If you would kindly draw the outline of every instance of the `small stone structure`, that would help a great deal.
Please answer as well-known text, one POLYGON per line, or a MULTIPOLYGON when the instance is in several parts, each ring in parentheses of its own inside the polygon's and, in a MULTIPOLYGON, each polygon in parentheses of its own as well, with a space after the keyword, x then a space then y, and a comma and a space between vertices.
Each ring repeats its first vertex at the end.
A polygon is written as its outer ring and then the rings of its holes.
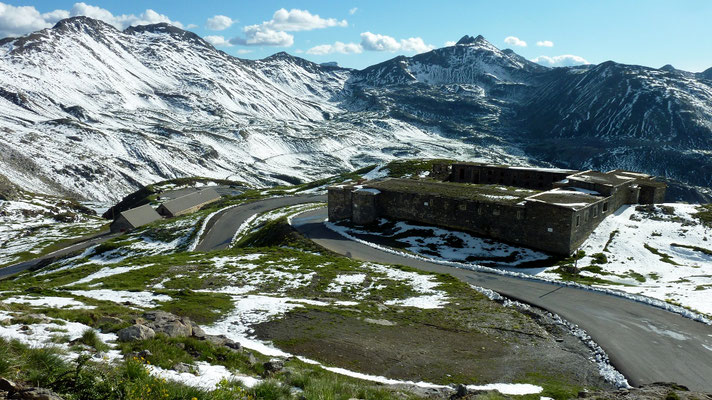
POLYGON ((174 217, 190 213, 199 210, 201 207, 219 200, 221 196, 213 189, 209 188, 192 193, 163 203, 157 210, 159 214, 165 217, 174 217))
POLYGON ((472 232, 479 235, 556 254, 568 255, 574 252, 604 218, 625 204, 646 204, 663 202, 666 185, 645 174, 620 170, 607 172, 515 167, 473 163, 434 164, 429 179, 388 179, 360 184, 331 186, 328 191, 329 221, 349 219, 355 224, 362 225, 373 223, 380 217, 412 221, 472 232))
POLYGON ((126 232, 155 221, 161 219, 161 216, 149 205, 147 204, 142 206, 121 212, 117 218, 110 224, 110 231, 113 233, 126 232))

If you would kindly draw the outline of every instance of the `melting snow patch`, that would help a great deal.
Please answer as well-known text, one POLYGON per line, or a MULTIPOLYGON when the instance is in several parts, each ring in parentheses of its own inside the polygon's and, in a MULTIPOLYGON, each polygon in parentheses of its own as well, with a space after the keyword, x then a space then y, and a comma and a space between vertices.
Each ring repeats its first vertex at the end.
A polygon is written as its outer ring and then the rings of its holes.
POLYGON ((111 267, 106 267, 75 282, 65 285, 66 286, 70 286, 77 285, 90 282, 94 280, 104 278, 115 275, 120 274, 134 270, 145 268, 155 264, 145 264, 147 265, 132 266, 109 268, 111 267))
POLYGON ((327 306, 328 303, 318 301, 302 299, 295 299, 284 297, 274 297, 262 295, 233 296, 235 307, 231 313, 224 319, 211 326, 203 327, 206 333, 217 335, 224 334, 229 338, 261 353, 270 356, 290 356, 282 351, 250 337, 253 329, 249 326, 273 320, 275 317, 283 315, 294 308, 300 307, 304 304, 327 306))
POLYGON ((232 374, 226 367, 219 365, 212 365, 206 362, 201 361, 194 364, 197 370, 195 374, 186 372, 182 373, 172 370, 168 370, 152 365, 147 365, 146 367, 149 373, 155 377, 162 378, 205 390, 215 390, 217 385, 223 380, 238 380, 245 386, 249 388, 262 381, 253 377, 232 374))
POLYGON ((20 296, 15 297, 2 300, 2 302, 9 304, 17 303, 20 304, 25 304, 37 307, 43 306, 44 307, 71 309, 93 309, 97 306, 88 306, 81 302, 71 298, 63 297, 42 297, 20 296))
POLYGON ((106 289, 100 289, 98 290, 79 290, 69 291, 74 295, 87 297, 99 300, 111 301, 117 303, 121 303, 128 302, 136 306, 146 308, 153 308, 157 306, 157 302, 171 301, 171 297, 167 295, 158 295, 151 292, 140 291, 136 292, 126 291, 117 291, 106 289))

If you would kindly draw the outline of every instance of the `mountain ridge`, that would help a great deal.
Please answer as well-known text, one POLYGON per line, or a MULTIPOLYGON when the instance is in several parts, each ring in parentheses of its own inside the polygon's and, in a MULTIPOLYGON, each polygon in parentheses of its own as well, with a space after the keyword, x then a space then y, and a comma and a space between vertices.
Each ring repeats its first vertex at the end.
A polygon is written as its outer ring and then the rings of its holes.
POLYGON ((549 68, 533 63, 509 49, 500 50, 481 37, 464 36, 457 44, 410 57, 400 56, 360 70, 317 64, 283 51, 259 60, 244 60, 221 52, 193 33, 165 24, 137 26, 121 31, 105 23, 85 17, 76 17, 58 22, 54 27, 0 43, 0 128, 6 132, 0 142, 0 162, 10 181, 38 192, 73 194, 81 199, 114 200, 146 183, 192 174, 220 178, 232 175, 253 184, 279 184, 285 173, 301 181, 400 157, 445 157, 528 165, 554 165, 571 168, 612 166, 638 169, 699 186, 712 186, 712 177, 698 171, 712 165, 702 157, 710 151, 712 90, 704 75, 605 62, 596 66, 573 68, 549 68), (575 152, 575 144, 589 141, 590 151, 575 152), (647 151, 655 154, 648 163, 639 156, 647 151), (661 151, 652 146, 659 141, 666 144, 661 151), (673 153, 679 161, 668 160, 673 153))

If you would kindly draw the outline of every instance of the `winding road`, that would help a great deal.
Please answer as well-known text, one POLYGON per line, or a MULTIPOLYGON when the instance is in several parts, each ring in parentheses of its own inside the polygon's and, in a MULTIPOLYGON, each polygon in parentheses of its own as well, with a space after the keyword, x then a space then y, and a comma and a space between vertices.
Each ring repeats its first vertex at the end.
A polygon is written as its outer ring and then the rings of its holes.
MULTIPOLYGON (((426 271, 450 274, 465 282, 493 290, 505 296, 555 313, 585 330, 607 353, 613 366, 625 375, 632 386, 658 382, 673 382, 684 385, 693 390, 712 392, 712 327, 650 305, 598 292, 542 281, 524 279, 456 268, 386 252, 346 238, 327 228, 324 224, 327 214, 326 207, 302 213, 292 218, 292 225, 309 239, 332 251, 362 261, 405 265, 426 271)), ((255 214, 288 205, 310 202, 325 201, 325 196, 275 198, 259 201, 227 210, 219 217, 198 248, 204 250, 225 248, 241 224, 255 214)))
MULTIPOLYGON (((387 252, 345 238, 324 226, 326 207, 302 213, 292 219, 292 226, 316 243, 332 251, 358 260, 410 266, 425 271, 450 274, 467 283, 493 290, 507 297, 542 308, 554 313, 584 329, 607 353, 613 366, 623 373, 633 386, 656 382, 675 382, 696 391, 712 392, 712 327, 652 306, 603 293, 541 281, 524 279, 456 268, 387 252)), ((326 201, 326 195, 281 197, 260 200, 223 210, 212 218, 204 235, 196 250, 208 251, 226 248, 241 225, 254 215, 286 206, 306 203, 326 201)), ((109 238, 101 237, 69 247, 51 255, 55 257, 109 238)), ((30 268, 27 264, 37 265, 38 260, 24 263, 0 270, 0 276, 30 268)))
POLYGON ((226 209, 213 217, 214 222, 204 235, 200 243, 195 248, 196 251, 209 251, 225 249, 230 243, 239 227, 246 221, 254 215, 262 213, 287 206, 307 203, 324 202, 328 199, 326 195, 305 195, 303 196, 276 197, 244 204, 226 209))

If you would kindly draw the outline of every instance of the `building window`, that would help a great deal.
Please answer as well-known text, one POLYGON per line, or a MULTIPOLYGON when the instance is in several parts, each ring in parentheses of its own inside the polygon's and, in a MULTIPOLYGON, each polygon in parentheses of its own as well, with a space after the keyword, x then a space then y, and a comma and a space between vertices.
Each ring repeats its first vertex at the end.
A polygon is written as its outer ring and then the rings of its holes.
POLYGON ((576 224, 575 222, 576 227, 580 226, 580 215, 576 215, 576 224))
POLYGON ((598 205, 594 205, 593 210, 593 218, 596 218, 598 214, 598 205))
POLYGON ((483 211, 482 207, 483 206, 479 205, 477 210, 478 214, 478 215, 482 215, 483 211))
POLYGON ((524 214, 523 210, 517 210, 517 219, 519 220, 523 219, 524 215, 524 214))
POLYGON ((603 204, 603 208, 602 212, 604 213, 608 211, 608 202, 604 202, 603 204))
POLYGON ((459 206, 459 210, 462 211, 466 211, 467 209, 467 204, 465 203, 460 203, 459 206))
POLYGON ((496 206, 493 210, 493 215, 497 216, 500 215, 500 211, 498 207, 497 209, 496 206))
POLYGON ((464 180, 464 174, 465 172, 463 168, 459 169, 459 178, 460 180, 464 180))

